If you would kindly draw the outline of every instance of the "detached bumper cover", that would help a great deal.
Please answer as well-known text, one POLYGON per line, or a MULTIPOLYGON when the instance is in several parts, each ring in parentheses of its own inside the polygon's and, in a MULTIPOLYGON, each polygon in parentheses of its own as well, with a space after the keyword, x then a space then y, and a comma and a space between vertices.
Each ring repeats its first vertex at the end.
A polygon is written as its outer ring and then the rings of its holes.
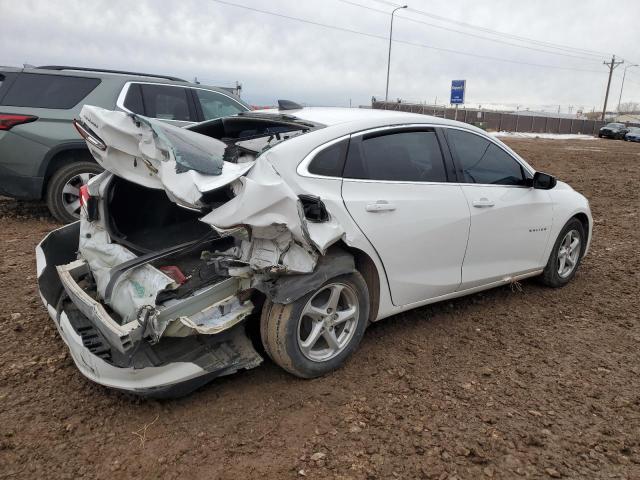
POLYGON ((140 395, 158 398, 182 396, 188 393, 216 377, 255 367, 262 362, 262 358, 254 349, 244 330, 244 322, 218 335, 198 335, 182 338, 164 338, 154 346, 143 340, 132 339, 134 345, 124 351, 116 329, 111 334, 95 316, 108 315, 97 301, 89 310, 86 303, 88 296, 78 303, 79 298, 72 298, 65 292, 56 267, 75 261, 78 245, 79 223, 77 222, 54 231, 46 236, 36 249, 38 283, 41 297, 62 338, 67 345, 77 367, 87 378, 99 384, 140 395))

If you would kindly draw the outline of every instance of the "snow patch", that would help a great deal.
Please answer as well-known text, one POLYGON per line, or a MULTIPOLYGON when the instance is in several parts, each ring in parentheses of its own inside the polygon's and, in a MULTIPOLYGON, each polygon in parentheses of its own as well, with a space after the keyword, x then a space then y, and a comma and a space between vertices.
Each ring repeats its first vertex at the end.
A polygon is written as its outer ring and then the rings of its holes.
POLYGON ((490 132, 490 134, 496 137, 513 138, 536 138, 547 139, 570 140, 597 140, 598 138, 592 135, 578 134, 564 134, 542 133, 518 132, 513 132, 502 131, 498 132, 490 132))

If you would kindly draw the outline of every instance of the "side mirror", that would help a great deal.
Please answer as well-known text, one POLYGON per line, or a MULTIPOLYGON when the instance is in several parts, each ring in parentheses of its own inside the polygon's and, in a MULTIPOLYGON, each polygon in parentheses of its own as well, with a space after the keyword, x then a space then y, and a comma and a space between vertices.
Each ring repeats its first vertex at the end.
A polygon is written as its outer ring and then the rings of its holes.
POLYGON ((538 189, 548 190, 554 188, 558 182, 554 176, 541 172, 536 172, 533 177, 532 184, 533 188, 538 189))

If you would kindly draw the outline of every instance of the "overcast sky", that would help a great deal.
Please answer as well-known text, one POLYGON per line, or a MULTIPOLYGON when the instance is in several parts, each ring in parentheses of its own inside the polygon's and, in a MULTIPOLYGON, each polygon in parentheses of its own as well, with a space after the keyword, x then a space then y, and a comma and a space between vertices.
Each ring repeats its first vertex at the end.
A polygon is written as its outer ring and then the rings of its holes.
MULTIPOLYGON (((270 0, 228 0, 232 3, 367 34, 351 33, 245 9, 211 0, 103 0, 0 0, 0 64, 19 66, 24 63, 76 65, 169 74, 209 84, 232 85, 236 80, 242 83, 244 100, 260 105, 273 104, 276 99, 285 98, 312 105, 348 105, 369 104, 371 96, 384 97, 391 4, 400 1, 360 0, 270 0)), ((601 62, 614 53, 627 61, 614 72, 609 105, 617 105, 624 66, 640 60, 640 0, 616 0, 615 6, 608 0, 549 0, 523 1, 495 0, 409 0, 409 10, 400 10, 395 16, 389 97, 440 103, 447 103, 451 79, 467 79, 467 103, 476 106, 494 104, 553 109, 560 103, 564 112, 569 106, 602 109, 608 69, 601 62), (544 45, 528 43, 419 14, 415 10, 505 33, 589 51, 561 50, 544 45), (437 49, 445 49, 525 63, 569 68, 573 70, 509 63, 437 49), (480 37, 536 48, 545 52, 503 44, 480 37)), ((628 69, 623 99, 640 101, 640 67, 628 69)))

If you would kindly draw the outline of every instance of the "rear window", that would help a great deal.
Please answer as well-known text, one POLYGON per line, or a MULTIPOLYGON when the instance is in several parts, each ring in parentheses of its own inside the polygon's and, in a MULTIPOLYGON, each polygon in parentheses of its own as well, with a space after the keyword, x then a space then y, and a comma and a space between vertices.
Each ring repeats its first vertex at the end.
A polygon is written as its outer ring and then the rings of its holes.
POLYGON ((166 120, 189 121, 197 121, 193 112, 190 107, 188 98, 189 92, 186 88, 180 87, 150 84, 141 84, 140 87, 142 94, 142 102, 146 116, 166 120))
POLYGON ((344 178, 352 178, 385 181, 438 182, 447 182, 444 162, 438 141, 434 131, 402 131, 367 137, 363 138, 361 151, 357 153, 350 148, 348 164, 344 174, 344 178))
POLYGON ((9 106, 19 106, 39 108, 62 109, 69 109, 75 106, 100 84, 100 79, 57 75, 21 73, 12 85, 2 100, 2 105, 9 106))
POLYGON ((318 175, 334 177, 341 177, 344 165, 348 144, 348 140, 343 140, 320 151, 311 162, 308 168, 309 173, 318 175))

